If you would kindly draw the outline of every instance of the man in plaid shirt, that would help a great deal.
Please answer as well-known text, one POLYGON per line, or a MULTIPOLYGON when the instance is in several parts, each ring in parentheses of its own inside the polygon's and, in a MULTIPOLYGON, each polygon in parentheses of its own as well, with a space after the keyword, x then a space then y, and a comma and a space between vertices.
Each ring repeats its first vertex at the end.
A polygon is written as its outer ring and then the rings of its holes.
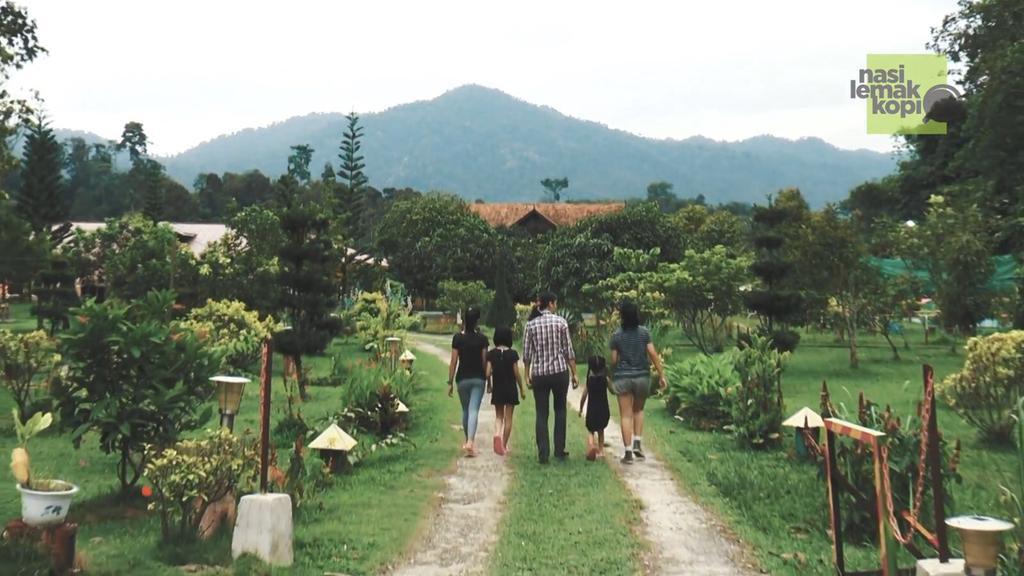
POLYGON ((554 395, 554 438, 555 456, 560 460, 566 459, 569 454, 565 451, 566 431, 566 402, 570 379, 574 388, 578 387, 578 381, 575 357, 566 320, 557 314, 557 298, 552 292, 544 292, 539 298, 540 315, 527 323, 523 346, 526 371, 536 404, 536 439, 540 463, 548 463, 550 451, 548 428, 549 396, 554 395))

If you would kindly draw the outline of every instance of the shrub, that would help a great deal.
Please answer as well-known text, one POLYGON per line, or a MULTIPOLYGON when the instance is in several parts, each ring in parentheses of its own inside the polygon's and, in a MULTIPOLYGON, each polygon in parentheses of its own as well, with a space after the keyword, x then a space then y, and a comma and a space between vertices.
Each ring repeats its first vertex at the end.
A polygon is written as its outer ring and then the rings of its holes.
POLYGON ((210 504, 235 491, 246 469, 246 462, 258 457, 249 450, 241 439, 224 429, 213 431, 208 431, 203 439, 181 441, 168 448, 162 450, 152 445, 146 447, 146 476, 153 486, 153 499, 148 509, 157 511, 160 515, 163 540, 190 539, 196 536, 203 515, 210 504))
POLYGON ((54 342, 42 330, 21 334, 16 334, 6 330, 0 330, 0 374, 17 407, 19 416, 23 421, 28 419, 34 412, 49 409, 48 404, 33 384, 40 375, 44 376, 46 385, 54 377, 59 366, 60 356, 56 354, 54 342))
POLYGON ((735 367, 737 355, 734 351, 710 356, 702 355, 694 356, 682 362, 667 366, 668 386, 666 401, 666 405, 673 414, 681 417, 687 426, 701 430, 719 429, 731 423, 732 401, 735 397, 739 382, 739 375, 735 367))
POLYGON ((249 372, 259 359, 263 342, 276 331, 277 325, 271 318, 261 319, 258 312, 247 309, 243 302, 230 300, 208 300, 204 306, 191 310, 185 320, 180 323, 180 327, 194 332, 204 344, 213 348, 223 357, 221 369, 227 369, 235 373, 249 372))
POLYGON ((781 381, 783 365, 788 353, 777 351, 770 339, 753 335, 748 343, 742 343, 736 357, 736 369, 741 384, 737 387, 736 399, 731 405, 732 427, 742 445, 755 448, 777 447, 781 439, 780 430, 783 417, 782 410, 783 403, 781 381))
POLYGON ((1007 507, 1008 517, 1015 525, 1009 554, 1003 558, 1003 574, 1024 574, 1024 396, 1016 403, 1013 416, 1016 426, 1016 471, 1015 486, 1000 485, 1001 500, 1007 507))
POLYGON ((54 384, 52 391, 62 427, 73 430, 72 439, 78 447, 87 431, 97 432, 102 451, 119 455, 117 474, 124 492, 136 483, 145 468, 146 445, 167 446, 178 440, 181 433, 201 427, 213 414, 210 405, 198 416, 197 411, 212 394, 213 388, 208 381, 222 362, 217 352, 203 345, 191 331, 178 328, 169 320, 175 294, 169 292, 152 292, 144 298, 127 305, 114 299, 101 304, 91 301, 74 311, 79 321, 61 337, 62 350, 68 365, 68 376, 54 384))
POLYGON ((939 393, 956 412, 979 431, 983 439, 998 443, 1011 444, 1014 424, 1013 409, 1018 399, 1024 395, 1024 331, 1013 331, 981 337, 975 337, 968 340, 966 361, 962 370, 947 377, 939 387, 939 393))
POLYGON ((405 428, 407 414, 398 412, 398 402, 403 399, 408 400, 415 386, 416 375, 400 370, 393 372, 378 364, 357 363, 347 365, 345 380, 342 390, 341 401, 343 408, 337 419, 342 423, 343 427, 354 428, 385 438, 405 428))
POLYGON ((365 350, 369 351, 377 358, 383 357, 386 352, 386 338, 394 336, 403 338, 406 331, 415 327, 418 321, 398 297, 388 297, 378 292, 362 292, 347 314, 354 318, 357 335, 365 350))

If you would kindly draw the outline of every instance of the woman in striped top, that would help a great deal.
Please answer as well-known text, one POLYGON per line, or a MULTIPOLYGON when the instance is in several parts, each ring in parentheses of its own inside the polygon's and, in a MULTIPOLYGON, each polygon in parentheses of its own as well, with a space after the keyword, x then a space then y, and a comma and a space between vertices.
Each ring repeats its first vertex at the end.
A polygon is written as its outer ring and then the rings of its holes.
POLYGON ((620 421, 624 446, 623 464, 633 464, 634 458, 642 461, 645 457, 642 447, 643 420, 643 409, 650 392, 651 380, 650 369, 652 362, 658 374, 660 391, 665 389, 666 383, 660 359, 647 328, 640 326, 638 309, 635 303, 625 301, 620 306, 621 327, 613 334, 610 344, 613 370, 612 389, 617 396, 620 410, 620 421))

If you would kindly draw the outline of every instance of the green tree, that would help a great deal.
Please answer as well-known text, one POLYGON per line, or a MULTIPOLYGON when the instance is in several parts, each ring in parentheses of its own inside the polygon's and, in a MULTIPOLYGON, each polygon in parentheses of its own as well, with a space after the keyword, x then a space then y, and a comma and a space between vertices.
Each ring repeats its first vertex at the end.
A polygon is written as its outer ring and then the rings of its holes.
POLYGON ((540 289, 549 288, 559 295, 561 305, 576 308, 584 308, 588 300, 588 295, 583 290, 585 286, 594 285, 618 272, 614 264, 615 246, 607 235, 595 235, 587 226, 578 226, 560 228, 549 234, 537 265, 542 272, 540 289))
POLYGON ((16 212, 15 205, 7 199, 5 193, 0 189, 0 284, 18 287, 27 285, 35 275, 45 264, 49 249, 47 239, 41 236, 34 236, 30 227, 16 212))
POLYGON ((673 224, 672 218, 660 211, 656 204, 648 202, 628 204, 624 210, 593 217, 580 223, 579 228, 588 230, 592 236, 606 236, 614 246, 633 250, 648 251, 659 248, 661 259, 667 261, 678 261, 682 255, 684 239, 677 228, 673 224))
POLYGON ((390 272, 414 294, 428 299, 437 297, 440 282, 447 279, 465 281, 483 279, 481 269, 492 257, 492 230, 484 220, 470 211, 464 201, 454 196, 441 194, 429 194, 421 197, 401 200, 392 205, 378 226, 376 237, 377 252, 388 260, 390 272))
POLYGON ((365 167, 364 158, 360 153, 363 128, 359 124, 360 117, 354 112, 346 115, 346 128, 342 136, 339 155, 340 163, 336 175, 343 185, 338 188, 338 212, 343 216, 344 228, 349 235, 350 240, 361 240, 363 230, 360 226, 360 222, 363 205, 363 190, 369 182, 363 171, 365 167))
POLYGON ((664 294, 664 303, 681 327, 685 336, 702 352, 709 355, 723 350, 727 334, 726 325, 729 318, 742 310, 743 300, 740 288, 749 282, 750 258, 732 256, 724 246, 717 246, 701 253, 689 249, 679 263, 662 264, 650 280, 654 290, 664 294))
POLYGON ((114 299, 100 304, 90 300, 74 313, 83 319, 61 336, 62 351, 70 372, 51 387, 61 426, 70 431, 77 448, 91 431, 105 453, 118 454, 117 475, 124 495, 141 477, 146 464, 145 449, 147 445, 168 446, 185 433, 203 426, 211 417, 212 407, 206 403, 212 392, 208 379, 216 373, 221 359, 190 330, 180 329, 170 322, 175 296, 172 292, 153 292, 129 303, 114 299))
POLYGON ((293 358, 299 377, 299 390, 301 397, 306 398, 306 381, 302 366, 302 355, 322 353, 335 335, 340 332, 340 322, 333 315, 339 303, 339 290, 333 275, 338 255, 331 237, 329 216, 320 204, 305 195, 303 190, 292 177, 285 175, 278 182, 278 205, 277 212, 283 239, 278 252, 280 293, 278 307, 282 320, 291 329, 280 332, 275 339, 277 349, 283 354, 293 358))
POLYGON ((141 299, 152 290, 176 290, 187 296, 196 283, 196 268, 195 259, 190 249, 179 241, 176 232, 166 224, 156 224, 139 214, 131 214, 116 220, 108 220, 103 227, 91 232, 78 231, 62 249, 79 278, 103 276, 110 295, 128 301, 141 299))
POLYGON ((443 280, 439 286, 439 296, 437 302, 438 307, 447 312, 461 314, 471 307, 481 310, 490 306, 494 299, 494 292, 488 289, 482 281, 473 281, 463 282, 451 280, 443 280))
POLYGON ((225 189, 224 183, 220 176, 214 173, 205 173, 197 175, 193 183, 193 187, 198 201, 198 207, 199 217, 204 221, 219 222, 228 217, 229 206, 232 200, 225 189))
POLYGON ((0 177, 5 176, 17 163, 10 150, 11 139, 17 128, 17 124, 31 116, 31 108, 25 100, 14 97, 9 90, 8 81, 13 72, 21 69, 47 51, 39 44, 36 23, 29 15, 26 9, 19 6, 11 0, 6 0, 0 6, 0 177))
POLYGON ((301 183, 309 184, 311 178, 311 174, 309 169, 314 150, 311 146, 307 144, 291 146, 292 153, 288 158, 288 164, 287 173, 301 183))
POLYGON ((989 315, 993 295, 987 284, 994 268, 991 259, 993 244, 982 215, 974 206, 954 204, 941 196, 933 196, 930 200, 930 207, 923 223, 905 229, 904 258, 913 265, 927 271, 935 290, 934 300, 938 306, 944 329, 966 336, 974 334, 978 322, 989 315))
POLYGON ((147 154, 148 148, 148 138, 144 130, 142 123, 134 121, 130 121, 125 124, 122 133, 121 138, 117 145, 117 151, 128 151, 130 160, 133 166, 142 161, 147 154))
POLYGON ((208 245, 198 261, 200 301, 213 300, 237 300, 264 316, 275 313, 280 299, 278 251, 285 241, 278 215, 267 207, 251 206, 243 209, 229 219, 226 234, 208 245))
POLYGON ((64 184, 62 172, 63 160, 63 148, 56 139, 52 130, 42 116, 37 116, 28 126, 23 153, 22 184, 16 199, 19 212, 36 234, 49 234, 51 227, 66 222, 69 211, 63 189, 64 184))
POLYGON ((680 207, 680 200, 672 190, 673 186, 671 182, 663 181, 651 182, 647 187, 647 201, 652 202, 658 205, 662 212, 669 213, 675 212, 680 207))
POLYGON ((547 198, 554 202, 561 202, 561 192, 569 186, 569 181, 567 177, 563 177, 561 178, 545 178, 540 182, 546 192, 547 198))
POLYGON ((142 192, 142 213, 153 222, 158 222, 164 219, 166 202, 164 184, 165 178, 163 166, 159 162, 146 158, 139 161, 132 169, 130 175, 142 192))

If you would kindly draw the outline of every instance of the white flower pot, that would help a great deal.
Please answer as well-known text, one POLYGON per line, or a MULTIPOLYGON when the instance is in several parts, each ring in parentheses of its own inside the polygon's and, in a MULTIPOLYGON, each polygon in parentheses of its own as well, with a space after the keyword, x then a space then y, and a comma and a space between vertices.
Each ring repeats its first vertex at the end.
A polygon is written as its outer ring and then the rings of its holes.
POLYGON ((42 491, 25 488, 19 484, 15 486, 21 494, 22 506, 22 520, 31 527, 42 527, 56 525, 63 523, 68 513, 74 495, 79 491, 78 487, 72 484, 60 481, 56 481, 66 489, 58 491, 42 491))

